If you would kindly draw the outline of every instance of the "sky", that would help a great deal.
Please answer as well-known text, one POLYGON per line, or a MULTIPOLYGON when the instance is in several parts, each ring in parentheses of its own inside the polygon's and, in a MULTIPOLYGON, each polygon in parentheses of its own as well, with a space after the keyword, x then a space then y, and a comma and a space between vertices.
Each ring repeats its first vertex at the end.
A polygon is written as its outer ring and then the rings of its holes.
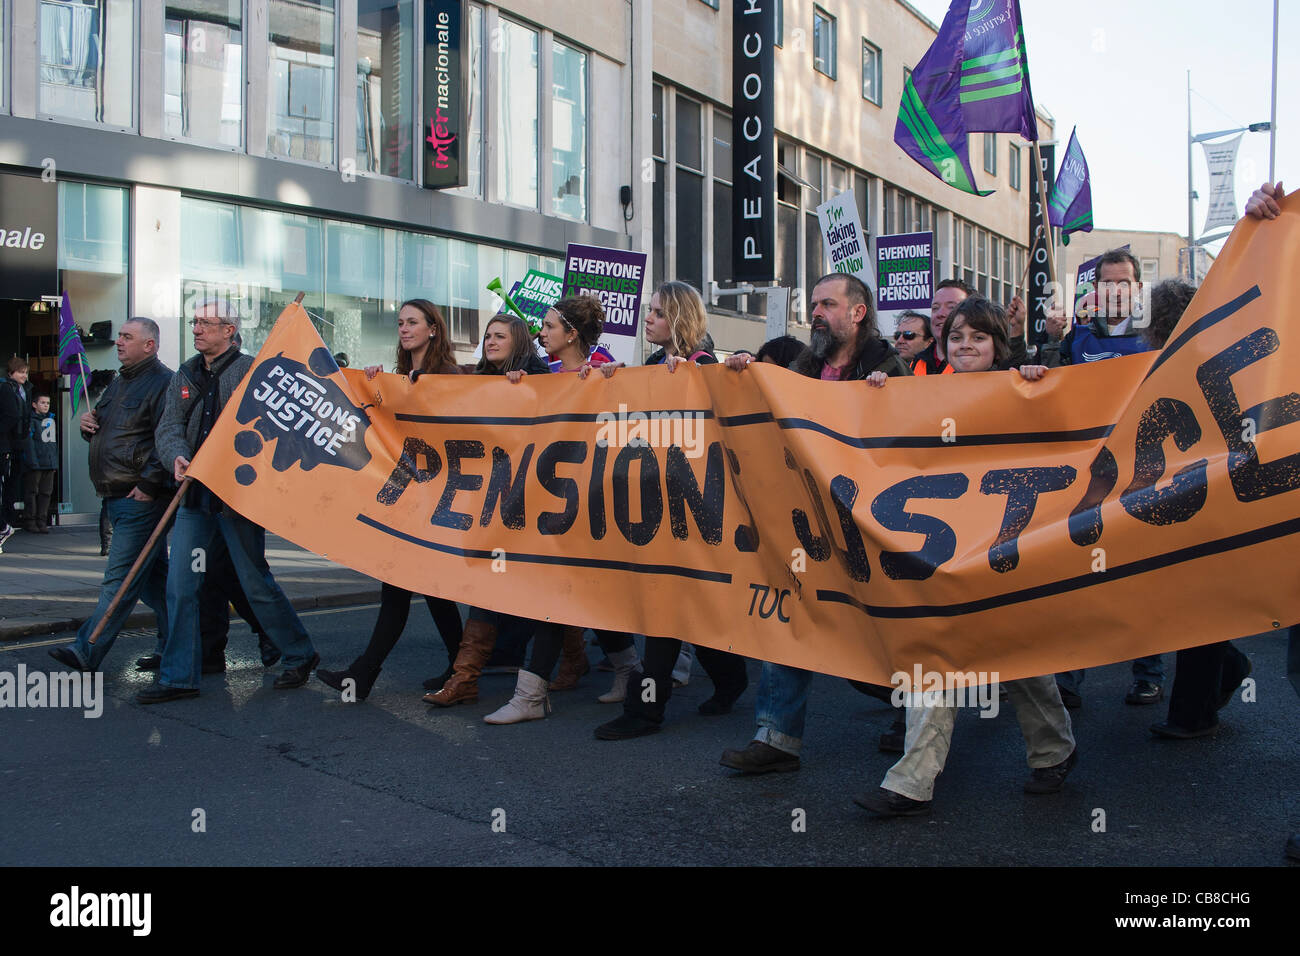
MULTIPOLYGON (((1191 69, 1192 129, 1195 135, 1270 120, 1273 0, 1091 0, 1087 2, 1021 0, 1035 104, 1055 117, 1058 160, 1074 126, 1089 164, 1096 228, 1136 229, 1187 233, 1187 71, 1191 69)), ((1300 185, 1300 0, 1280 0, 1276 174, 1290 193, 1300 185)), ((1236 182, 1237 209, 1241 211, 1249 194, 1268 178, 1269 133, 1246 133, 1239 149, 1236 182)), ((1196 202, 1195 233, 1203 234, 1209 191, 1203 147, 1194 146, 1194 181, 1201 198, 1196 202)), ((908 0, 938 25, 949 7, 948 0, 908 0)), ((1221 241, 1207 247, 1217 252, 1221 241)))

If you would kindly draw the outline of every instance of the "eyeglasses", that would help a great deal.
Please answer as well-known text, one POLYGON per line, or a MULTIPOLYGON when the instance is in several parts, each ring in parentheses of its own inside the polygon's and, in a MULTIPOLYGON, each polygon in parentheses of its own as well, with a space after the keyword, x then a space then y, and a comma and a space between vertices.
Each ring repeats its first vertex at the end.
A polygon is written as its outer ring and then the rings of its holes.
POLYGON ((213 320, 196 318, 192 320, 191 325, 193 328, 204 327, 210 328, 225 325, 233 325, 233 323, 223 320, 217 319, 213 320))
POLYGON ((908 341, 915 339, 918 335, 918 333, 914 331, 896 331, 894 335, 894 340, 896 341, 901 338, 908 341))

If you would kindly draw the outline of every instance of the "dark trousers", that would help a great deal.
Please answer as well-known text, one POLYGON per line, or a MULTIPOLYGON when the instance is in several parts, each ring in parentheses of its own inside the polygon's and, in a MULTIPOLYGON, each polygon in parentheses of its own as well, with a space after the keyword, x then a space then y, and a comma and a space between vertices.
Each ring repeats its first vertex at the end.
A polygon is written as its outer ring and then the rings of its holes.
MULTIPOLYGON (((681 640, 646 636, 643 663, 630 675, 624 706, 626 714, 662 723, 667 702, 671 695, 673 683, 671 675, 682 644, 681 640), (643 681, 651 678, 654 694, 647 695, 643 681), (645 696, 652 696, 654 700, 644 701, 645 696)), ((714 698, 732 702, 741 695, 747 687, 746 658, 696 644, 696 656, 714 685, 714 698)))
MULTIPOLYGON (((409 618, 412 592, 383 582, 381 589, 381 605, 379 615, 366 648, 353 664, 353 670, 378 670, 382 665, 402 634, 409 618)), ((461 642, 462 624, 460 613, 456 603, 446 599, 425 595, 425 600, 448 654, 449 663, 455 660, 461 642)))
POLYGON ((42 469, 25 472, 24 519, 44 529, 47 523, 56 472, 52 469, 42 469))
MULTIPOLYGON (((563 648, 565 625, 549 622, 539 623, 535 633, 532 653, 527 670, 549 681, 552 672, 563 648)), ((634 640, 630 634, 596 629, 597 643, 607 655, 621 651, 633 646, 634 640)))
POLYGON ((227 645, 230 620, 229 607, 233 604, 237 612, 249 625, 260 641, 264 638, 264 631, 248 601, 241 586, 227 547, 220 535, 216 537, 206 556, 206 569, 199 595, 199 623, 203 660, 209 663, 224 659, 224 653, 227 645))
POLYGON ((1177 651, 1175 680, 1170 694, 1168 718, 1170 723, 1189 730, 1202 730, 1214 726, 1218 721, 1217 712, 1222 704, 1238 687, 1249 672, 1249 659, 1229 642, 1220 642, 1177 651))

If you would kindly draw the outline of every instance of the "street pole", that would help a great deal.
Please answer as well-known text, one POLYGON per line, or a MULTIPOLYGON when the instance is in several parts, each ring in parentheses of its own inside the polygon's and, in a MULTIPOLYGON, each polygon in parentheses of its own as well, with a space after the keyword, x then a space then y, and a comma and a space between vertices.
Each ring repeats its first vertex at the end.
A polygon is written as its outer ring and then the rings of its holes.
POLYGON ((1273 23, 1272 80, 1271 103, 1271 113, 1269 163, 1269 183, 1275 182, 1275 159, 1277 116, 1277 80, 1278 44, 1279 0, 1274 0, 1273 23))
POLYGON ((1195 283, 1194 248, 1194 192, 1193 169, 1193 144, 1190 74, 1190 68, 1187 72, 1188 130, 1187 161, 1188 167, 1187 175, 1188 189, 1188 221, 1187 244, 1188 278, 1190 282, 1195 283))

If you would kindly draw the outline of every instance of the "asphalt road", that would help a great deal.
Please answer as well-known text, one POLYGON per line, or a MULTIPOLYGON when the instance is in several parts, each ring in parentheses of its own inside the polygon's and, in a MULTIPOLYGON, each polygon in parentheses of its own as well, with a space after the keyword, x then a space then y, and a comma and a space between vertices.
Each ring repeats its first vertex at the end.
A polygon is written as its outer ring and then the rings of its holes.
MULTIPOLYGON (((79 710, 0 710, 0 799, 12 824, 0 828, 0 865, 444 865, 587 864, 834 865, 1284 865, 1283 841, 1300 826, 1300 762, 1296 758, 1300 702, 1283 676, 1285 646, 1281 635, 1254 636, 1238 645, 1254 659, 1255 703, 1232 702, 1217 736, 1185 743, 1153 739, 1146 730, 1166 706, 1127 707, 1128 666, 1115 665, 1090 671, 1083 709, 1073 712, 1081 760, 1062 793, 1044 798, 1024 795, 1024 745, 1009 705, 993 720, 963 711, 930 817, 878 821, 851 803, 853 794, 876 786, 894 758, 875 750, 891 711, 835 678, 818 677, 812 691, 801 771, 743 778, 717 765, 720 752, 751 739, 759 665, 750 663, 750 689, 730 716, 703 719, 694 710, 712 689, 698 666, 690 685, 675 692, 663 733, 634 741, 597 742, 591 730, 619 710, 596 702, 610 676, 592 671, 573 692, 553 695, 554 714, 544 721, 497 728, 480 719, 510 697, 513 676, 484 677, 479 704, 434 710, 421 703, 420 681, 445 667, 445 651, 419 606, 367 702, 347 705, 315 678, 302 690, 274 691, 245 625, 232 626, 229 671, 204 678, 202 697, 144 708, 131 700, 150 678, 134 673, 133 660, 152 648, 151 635, 124 634, 107 662, 104 714, 87 720, 79 710)), ((327 666, 342 667, 361 649, 377 612, 375 607, 310 611, 303 617, 327 666)), ((0 646, 0 671, 55 669, 45 650, 67 638, 0 646)))

